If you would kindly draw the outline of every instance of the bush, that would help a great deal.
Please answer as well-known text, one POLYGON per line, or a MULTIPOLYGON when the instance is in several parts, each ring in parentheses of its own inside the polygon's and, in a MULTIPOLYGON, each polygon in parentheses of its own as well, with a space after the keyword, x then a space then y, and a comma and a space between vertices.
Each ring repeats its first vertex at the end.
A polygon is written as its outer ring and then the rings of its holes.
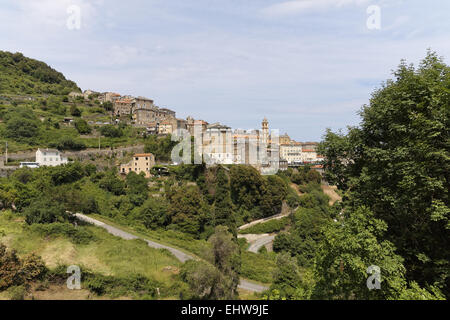
POLYGON ((141 275, 131 275, 124 277, 107 276, 84 271, 83 285, 91 291, 100 296, 107 294, 113 297, 116 297, 126 295, 144 295, 152 297, 156 297, 156 288, 162 286, 157 283, 141 275))
POLYGON ((59 150, 81 150, 86 149, 86 145, 82 142, 81 141, 77 141, 70 137, 62 137, 59 141, 55 143, 51 143, 50 146, 59 150))
POLYGON ((81 115, 81 110, 76 107, 76 105, 72 105, 70 108, 70 114, 75 117, 80 117, 81 115))
POLYGON ((77 119, 74 121, 74 125, 77 130, 80 134, 87 134, 91 133, 92 129, 91 128, 88 124, 84 119, 77 119))
POLYGON ((289 218, 287 217, 283 217, 285 218, 271 220, 267 222, 260 223, 240 231, 239 233, 242 234, 252 234, 271 233, 278 232, 285 228, 289 223, 289 218))
POLYGON ((38 257, 33 254, 25 257, 22 262, 17 255, 15 250, 7 250, 6 246, 0 243, 0 290, 6 289, 13 286, 20 286, 26 284, 30 281, 37 279, 41 279, 47 270, 41 258, 38 257))
POLYGON ((30 206, 26 207, 23 212, 25 219, 26 223, 30 225, 36 223, 42 224, 45 223, 62 222, 66 221, 69 217, 62 205, 59 203, 55 203, 48 199, 38 199, 40 200, 33 201, 30 206))
POLYGON ((15 286, 8 289, 8 293, 11 300, 24 300, 24 299, 26 292, 26 288, 22 285, 20 286, 15 286))
POLYGON ((54 223, 45 225, 39 224, 35 224, 31 226, 31 230, 39 234, 44 237, 56 237, 61 236, 69 238, 73 243, 78 244, 87 244, 95 239, 94 234, 90 230, 85 227, 81 226, 76 227, 69 223, 54 223))
POLYGON ((100 130, 101 134, 106 137, 117 138, 115 137, 120 137, 123 135, 123 131, 119 128, 116 127, 112 125, 107 125, 100 128, 100 130))

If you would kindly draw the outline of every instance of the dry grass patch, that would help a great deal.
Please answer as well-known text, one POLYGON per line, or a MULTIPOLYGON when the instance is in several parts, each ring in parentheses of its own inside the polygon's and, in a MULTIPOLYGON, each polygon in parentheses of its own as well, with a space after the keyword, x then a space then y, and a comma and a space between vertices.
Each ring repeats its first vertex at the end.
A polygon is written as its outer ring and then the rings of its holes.
POLYGON ((343 198, 336 193, 337 187, 335 186, 321 185, 321 187, 324 193, 330 197, 329 204, 331 206, 337 201, 341 201, 342 199, 343 198))

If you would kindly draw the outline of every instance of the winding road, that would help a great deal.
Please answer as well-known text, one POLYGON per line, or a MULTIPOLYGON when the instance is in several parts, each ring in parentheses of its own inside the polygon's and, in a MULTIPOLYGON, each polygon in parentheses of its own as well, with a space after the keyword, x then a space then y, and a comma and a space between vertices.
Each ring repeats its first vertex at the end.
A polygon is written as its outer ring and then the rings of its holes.
MULTIPOLYGON (((94 225, 105 229, 111 234, 126 240, 141 239, 145 241, 150 247, 158 249, 166 249, 172 253, 176 258, 182 262, 184 262, 191 259, 195 259, 194 256, 185 253, 175 248, 152 241, 138 237, 130 233, 113 226, 107 224, 103 222, 80 213, 76 213, 75 216, 80 220, 94 225)), ((267 287, 241 278, 239 288, 242 289, 254 292, 262 292, 268 289, 267 287)))
POLYGON ((264 246, 268 245, 270 243, 275 239, 275 235, 264 235, 264 236, 255 241, 248 247, 247 251, 255 253, 258 253, 259 249, 264 246))

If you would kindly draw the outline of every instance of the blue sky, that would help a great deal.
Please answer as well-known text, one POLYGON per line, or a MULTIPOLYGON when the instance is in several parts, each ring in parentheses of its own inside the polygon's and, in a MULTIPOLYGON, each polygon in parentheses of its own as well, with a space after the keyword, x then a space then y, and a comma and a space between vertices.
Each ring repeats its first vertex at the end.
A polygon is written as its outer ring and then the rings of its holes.
POLYGON ((426 54, 427 48, 431 48, 448 61, 450 57, 450 0, 300 0, 296 1, 250 0, 2 0, 0 7, 0 50, 19 51, 26 55, 46 62, 76 82, 82 88, 146 96, 155 100, 157 105, 174 109, 179 117, 191 116, 211 122, 219 121, 234 128, 258 128, 264 116, 268 117, 270 127, 285 132, 298 141, 319 141, 326 128, 336 129, 359 124, 357 112, 381 82, 391 77, 391 72, 403 58, 415 64, 426 54), (71 31, 65 26, 68 18, 67 7, 77 5, 81 10, 81 29, 71 31), (370 5, 378 5, 381 10, 381 30, 369 30, 366 25, 369 15, 366 11, 370 5))

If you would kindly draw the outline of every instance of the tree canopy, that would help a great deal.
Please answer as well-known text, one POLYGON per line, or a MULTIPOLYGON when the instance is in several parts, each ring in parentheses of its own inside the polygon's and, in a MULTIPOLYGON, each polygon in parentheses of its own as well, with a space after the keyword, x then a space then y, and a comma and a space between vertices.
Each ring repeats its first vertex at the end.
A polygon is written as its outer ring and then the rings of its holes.
POLYGON ((416 281, 422 286, 436 285, 449 295, 450 245, 449 174, 450 170, 449 140, 450 86, 450 68, 434 52, 430 52, 417 68, 403 61, 394 73, 394 80, 389 80, 373 93, 370 103, 361 109, 361 126, 349 128, 347 134, 327 132, 320 147, 321 152, 326 158, 325 166, 327 179, 346 192, 347 205, 355 207, 365 206, 373 212, 375 217, 387 223, 386 239, 394 244, 399 255, 404 258, 407 279, 416 281))

